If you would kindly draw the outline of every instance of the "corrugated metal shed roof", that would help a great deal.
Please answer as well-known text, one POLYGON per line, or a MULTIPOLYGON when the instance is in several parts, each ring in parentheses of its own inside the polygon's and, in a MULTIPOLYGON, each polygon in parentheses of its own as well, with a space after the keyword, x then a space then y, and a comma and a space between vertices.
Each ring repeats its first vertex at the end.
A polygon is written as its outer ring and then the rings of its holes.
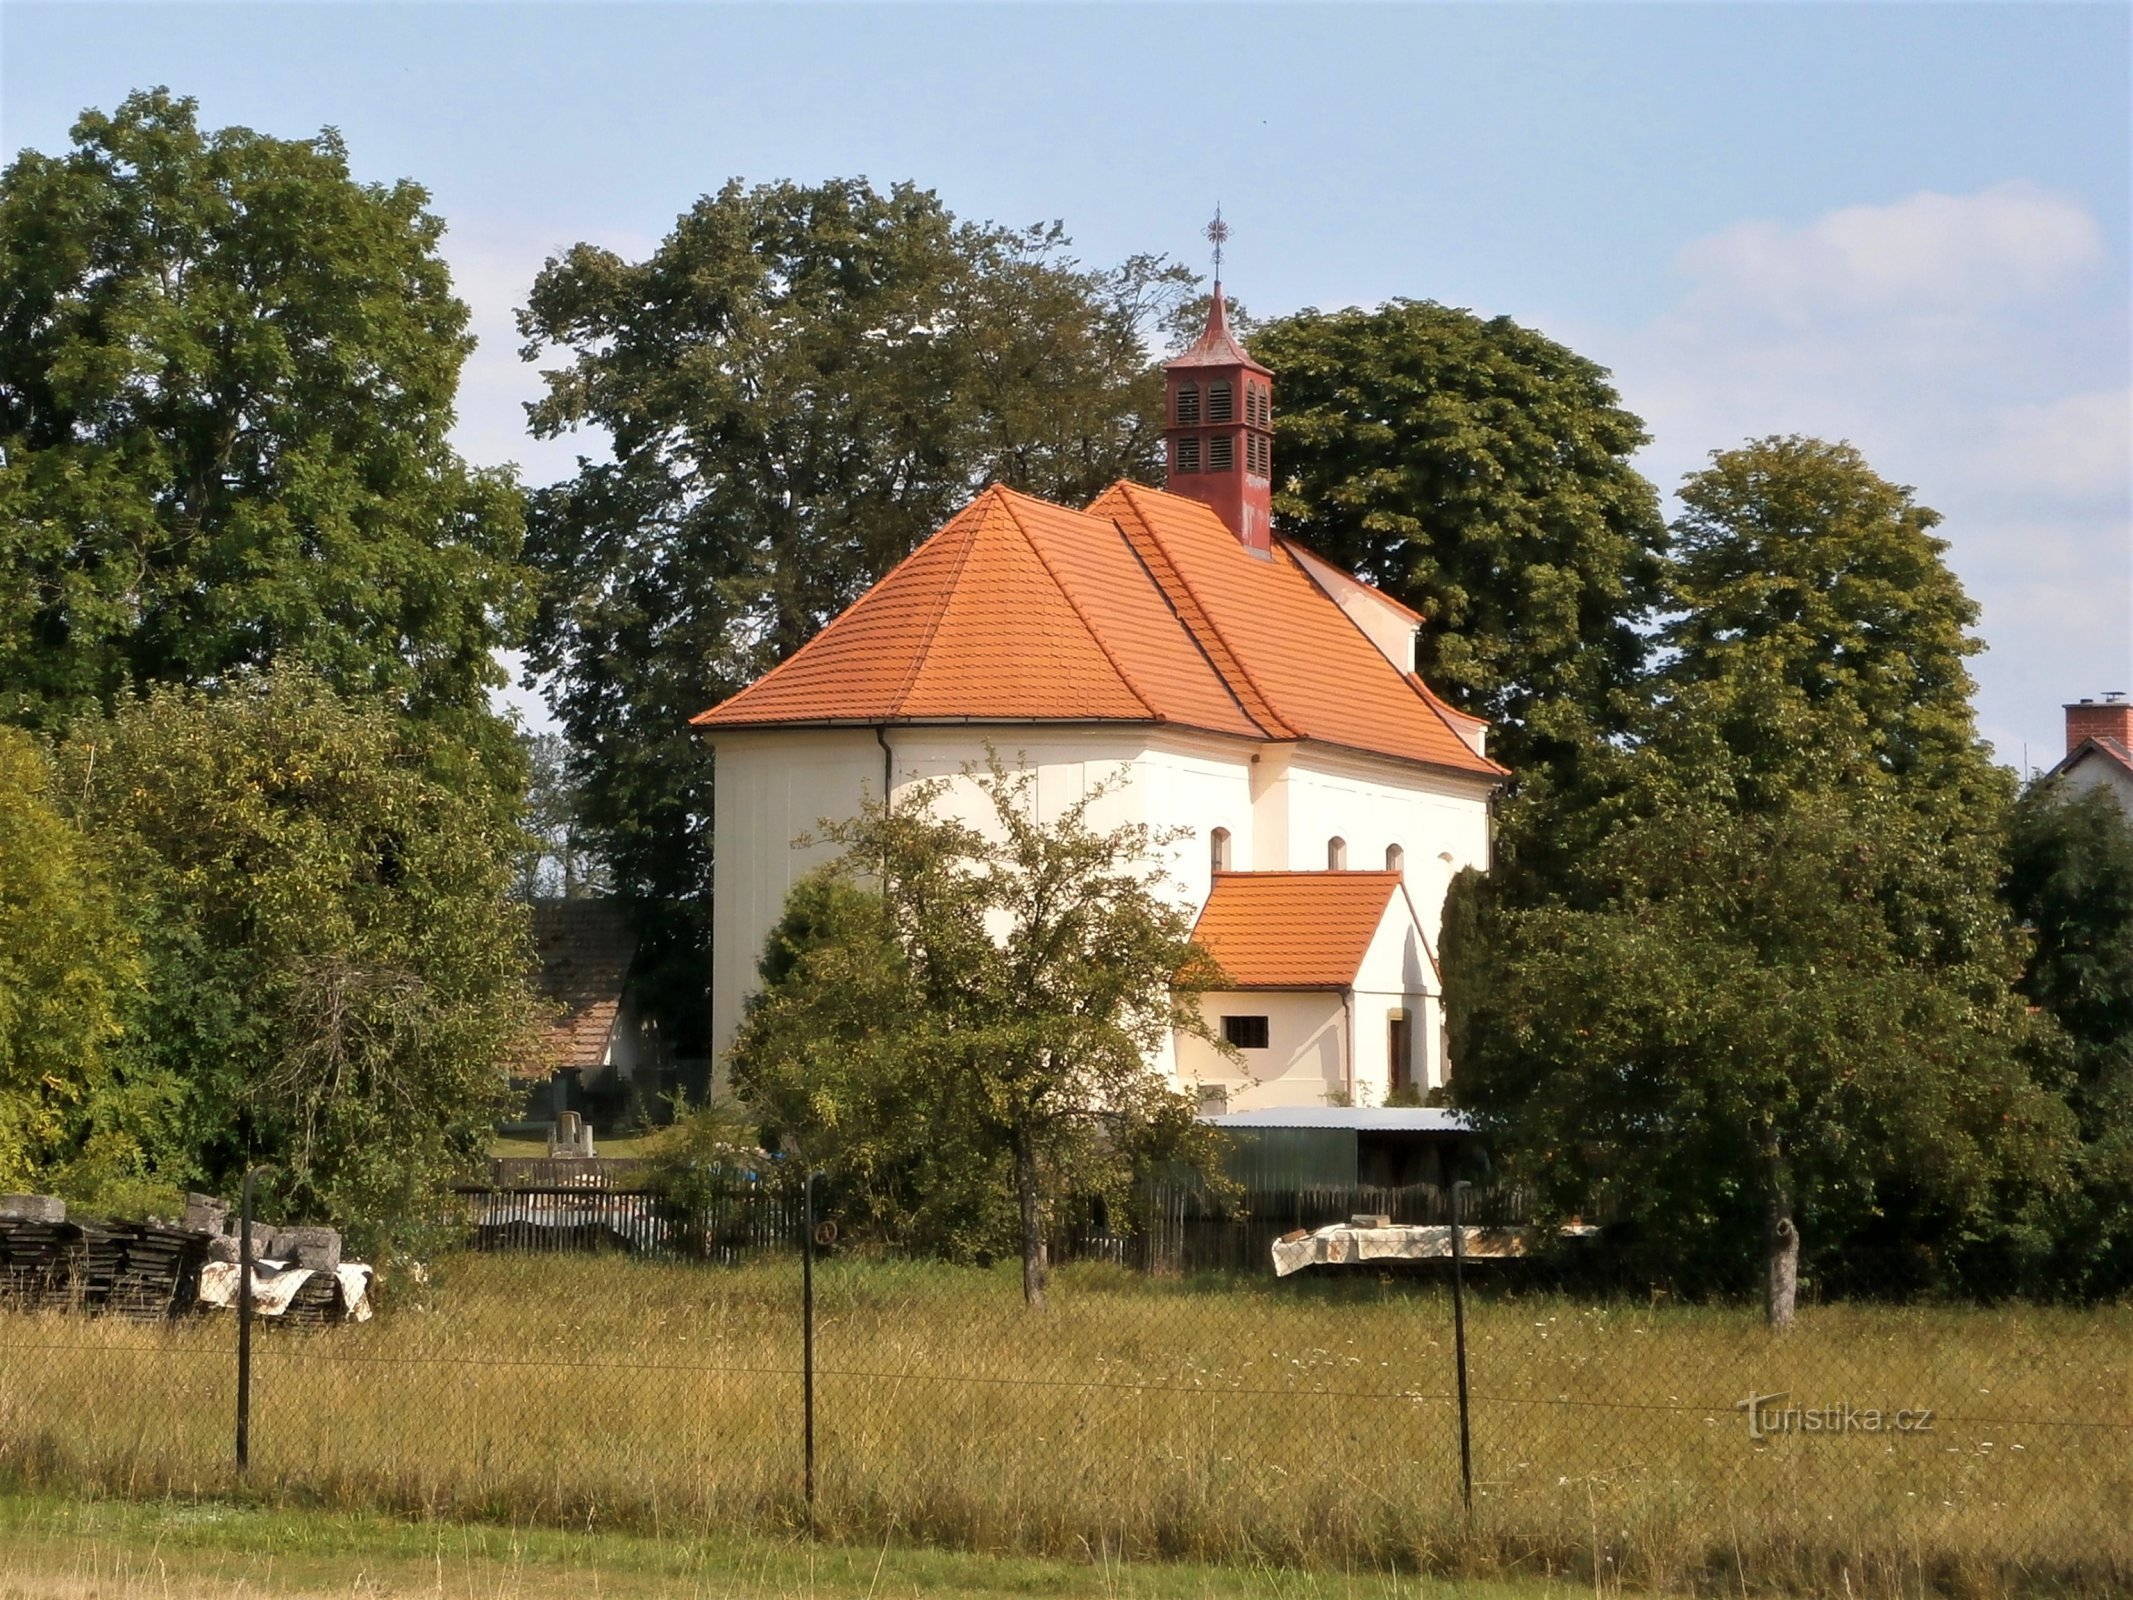
POLYGON ((1345 1130, 1359 1132, 1410 1132, 1475 1133, 1474 1124, 1460 1113, 1442 1108, 1304 1106, 1267 1108, 1202 1116, 1201 1121, 1222 1129, 1308 1128, 1345 1130))

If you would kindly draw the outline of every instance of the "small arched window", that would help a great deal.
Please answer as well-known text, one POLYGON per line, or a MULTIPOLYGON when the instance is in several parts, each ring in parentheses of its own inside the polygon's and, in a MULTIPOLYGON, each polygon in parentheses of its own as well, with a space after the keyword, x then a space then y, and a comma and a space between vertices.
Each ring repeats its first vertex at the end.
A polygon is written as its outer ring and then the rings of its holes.
POLYGON ((1207 392, 1207 417, 1210 422, 1219 423, 1233 421, 1233 390, 1227 381, 1217 380, 1210 382, 1207 392))
POLYGON ((1192 424, 1200 421, 1200 393, 1196 385, 1186 384, 1180 386, 1175 395, 1175 420, 1181 424, 1192 424))
POLYGON ((1345 870, 1347 866, 1347 847, 1345 839, 1335 835, 1327 841, 1327 866, 1329 870, 1345 870))
POLYGON ((1396 842, 1387 846, 1385 853, 1385 870, 1396 872, 1404 872, 1404 848, 1396 842))
POLYGON ((1217 827, 1210 834, 1210 854, 1211 870, 1215 872, 1229 871, 1231 864, 1231 834, 1229 829, 1217 827))

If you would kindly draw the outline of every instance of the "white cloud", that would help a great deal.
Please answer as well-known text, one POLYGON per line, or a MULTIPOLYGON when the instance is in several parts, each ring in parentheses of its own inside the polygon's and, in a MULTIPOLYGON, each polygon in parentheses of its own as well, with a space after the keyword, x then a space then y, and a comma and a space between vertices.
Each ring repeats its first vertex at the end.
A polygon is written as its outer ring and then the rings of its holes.
POLYGON ((2105 500, 2124 496, 2133 470, 2133 389, 2121 388, 2072 394, 2049 402, 2000 408, 1989 418, 1990 439, 1978 465, 2008 490, 2033 492, 2073 500, 2105 500))
POLYGON ((1792 320, 1819 320, 1836 311, 1970 314, 1982 308, 2038 296, 2094 271, 2106 258, 2102 235, 2095 218, 2076 199, 2026 183, 2010 181, 1965 197, 1924 192, 1891 204, 1849 206, 1797 227, 1752 220, 1688 245, 1678 261, 1703 296, 1792 320))
POLYGON ((1853 441, 1884 476, 1915 486, 1919 499, 1944 513, 1951 562, 1982 609, 1988 653, 1974 661, 1982 724, 2009 761, 2056 744, 2061 702, 2133 681, 2133 406, 2123 263, 2112 263, 2096 218, 2075 199, 2025 183, 2005 183, 1965 197, 1923 193, 1882 205, 1849 206, 1797 226, 1750 220, 1689 244, 1679 254, 1683 293, 1663 314, 1629 333, 1592 333, 1571 342, 1613 367, 1626 403, 1646 419, 1655 438, 1642 463, 1664 490, 1703 464, 1707 452, 1760 435, 1795 432, 1853 441))

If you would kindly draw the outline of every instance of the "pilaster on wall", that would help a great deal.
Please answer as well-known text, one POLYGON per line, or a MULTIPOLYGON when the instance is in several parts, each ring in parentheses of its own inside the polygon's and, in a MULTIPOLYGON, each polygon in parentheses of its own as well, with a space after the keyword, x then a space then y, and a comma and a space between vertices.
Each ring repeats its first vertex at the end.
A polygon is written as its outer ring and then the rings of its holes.
POLYGON ((1289 787, 1287 779, 1294 746, 1281 744, 1263 746, 1251 759, 1250 776, 1253 823, 1251 869, 1258 871, 1289 870, 1289 787))

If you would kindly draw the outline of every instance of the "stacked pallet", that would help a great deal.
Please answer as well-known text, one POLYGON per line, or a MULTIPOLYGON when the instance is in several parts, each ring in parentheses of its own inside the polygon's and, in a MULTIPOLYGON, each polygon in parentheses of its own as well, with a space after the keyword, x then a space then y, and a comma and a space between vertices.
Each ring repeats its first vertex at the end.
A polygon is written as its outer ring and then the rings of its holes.
MULTIPOLYGON (((239 1241, 224 1229, 226 1207, 194 1196, 183 1226, 67 1218, 64 1202, 47 1196, 0 1196, 0 1308, 29 1311, 85 1311, 139 1320, 160 1320, 222 1303, 202 1290, 209 1261, 236 1263, 239 1241)), ((322 1326, 368 1312, 362 1296, 343 1285, 339 1234, 327 1228, 267 1228, 254 1224, 254 1256, 261 1262, 303 1271, 284 1305, 277 1300, 276 1313, 297 1326, 322 1326)), ((350 1281, 367 1288, 367 1270, 355 1269, 350 1281)))
POLYGON ((31 1311, 67 1308, 75 1304, 81 1244, 80 1230, 66 1222, 64 1202, 45 1196, 0 1196, 0 1301, 12 1308, 31 1311))

